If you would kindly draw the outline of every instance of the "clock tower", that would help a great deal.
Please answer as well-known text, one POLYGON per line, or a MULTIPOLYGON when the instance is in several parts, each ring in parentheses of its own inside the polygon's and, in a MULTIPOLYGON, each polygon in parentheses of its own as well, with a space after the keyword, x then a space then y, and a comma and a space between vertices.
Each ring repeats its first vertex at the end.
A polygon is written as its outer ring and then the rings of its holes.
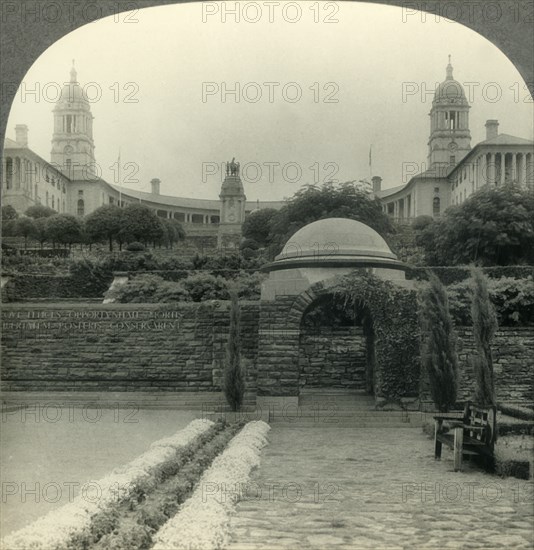
POLYGON ((95 181, 96 164, 94 155, 93 126, 93 117, 91 113, 90 104, 77 79, 77 74, 73 60, 73 65, 70 72, 70 81, 64 85, 60 97, 53 110, 54 118, 54 131, 52 140, 51 163, 71 179, 95 181))
POLYGON ((433 169, 441 167, 448 169, 459 163, 471 149, 470 143, 471 137, 469 127, 469 111, 470 107, 466 98, 464 90, 461 84, 453 78, 453 68, 449 57, 449 63, 446 69, 446 78, 436 89, 430 113, 431 124, 428 155, 428 168, 433 169))
POLYGON ((233 158, 231 162, 226 162, 226 175, 222 185, 219 197, 221 201, 220 214, 220 221, 218 233, 218 248, 239 248, 242 233, 241 230, 245 217, 245 211, 246 199, 242 182, 240 176, 240 166, 233 158))

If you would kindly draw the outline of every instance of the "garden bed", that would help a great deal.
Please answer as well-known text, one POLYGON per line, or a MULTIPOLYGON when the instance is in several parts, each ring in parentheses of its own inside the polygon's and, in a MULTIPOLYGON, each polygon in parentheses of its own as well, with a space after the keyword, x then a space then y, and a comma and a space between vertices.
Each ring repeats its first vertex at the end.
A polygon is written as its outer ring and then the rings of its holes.
MULTIPOLYGON (((159 440, 152 444, 150 449, 126 465, 115 469, 111 474, 93 484, 98 488, 98 498, 80 495, 70 503, 53 511, 26 527, 7 536, 2 546, 11 550, 20 550, 30 548, 38 550, 68 550, 91 549, 97 550, 148 549, 153 545, 153 537, 162 525, 175 515, 182 503, 191 495, 205 471, 219 456, 244 423, 229 424, 223 421, 196 420, 173 436, 159 440)), ((244 454, 249 471, 258 461, 259 450, 265 443, 264 438, 254 440, 251 424, 266 426, 262 433, 266 433, 268 426, 261 422, 253 422, 240 432, 238 442, 248 439, 256 446, 255 461, 250 459, 245 447, 244 454)), ((238 459, 242 461, 243 449, 233 444, 221 456, 233 449, 240 452, 238 459)))

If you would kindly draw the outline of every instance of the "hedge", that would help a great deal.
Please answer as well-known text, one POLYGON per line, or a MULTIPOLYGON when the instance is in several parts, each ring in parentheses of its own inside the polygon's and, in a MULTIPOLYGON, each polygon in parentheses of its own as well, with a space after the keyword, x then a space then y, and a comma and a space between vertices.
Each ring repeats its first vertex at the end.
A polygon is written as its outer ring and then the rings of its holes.
MULTIPOLYGON (((470 278, 470 266, 459 266, 427 267, 409 266, 406 271, 406 278, 412 280, 428 280, 428 270, 432 270, 445 286, 458 283, 470 278)), ((523 266, 495 266, 482 268, 484 274, 490 278, 497 278, 506 277, 518 279, 527 279, 529 276, 534 278, 534 266, 527 265, 523 266)))

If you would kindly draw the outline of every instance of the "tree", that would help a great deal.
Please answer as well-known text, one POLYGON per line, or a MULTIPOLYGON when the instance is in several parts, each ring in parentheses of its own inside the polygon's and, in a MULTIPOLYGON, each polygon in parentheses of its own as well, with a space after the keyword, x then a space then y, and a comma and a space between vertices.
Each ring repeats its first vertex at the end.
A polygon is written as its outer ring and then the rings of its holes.
POLYGON ((172 249, 174 244, 180 240, 185 239, 185 232, 181 224, 175 219, 161 219, 162 224, 163 222, 164 234, 163 239, 166 246, 172 249))
POLYGON ((34 232, 33 236, 40 244, 41 248, 43 248, 43 244, 48 240, 48 217, 41 217, 34 220, 34 232))
POLYGON ((429 273, 429 281, 421 289, 419 293, 419 309, 422 340, 421 351, 421 364, 428 374, 432 399, 440 412, 447 412, 456 403, 458 372, 458 361, 456 351, 456 337, 453 327, 453 322, 450 314, 447 293, 442 283, 434 274, 429 273))
POLYGON ((223 390, 228 403, 233 411, 237 411, 241 409, 244 397, 245 385, 245 374, 241 361, 240 320, 240 308, 236 289, 232 289, 231 293, 230 320, 229 333, 224 366, 223 385, 223 390))
POLYGON ((423 248, 429 265, 451 265, 475 263, 485 265, 506 265, 532 262, 534 258, 534 190, 523 188, 513 184, 496 187, 484 188, 471 196, 463 204, 448 208, 440 221, 430 224, 417 235, 417 244, 423 248))
POLYGON ((383 213, 381 204, 378 198, 372 198, 364 191, 356 187, 355 182, 346 182, 336 186, 332 183, 325 183, 320 187, 313 185, 300 190, 282 207, 272 219, 269 240, 281 247, 298 229, 316 220, 332 217, 347 218, 360 221, 368 225, 383 235, 394 232, 393 226, 387 215, 383 213))
POLYGON ((246 218, 242 226, 242 234, 244 238, 253 240, 261 247, 266 247, 269 243, 269 236, 272 220, 277 213, 277 209, 268 208, 267 208, 254 211, 246 218))
POLYGON ((163 230, 158 217, 155 212, 145 205, 137 204, 132 204, 123 209, 123 216, 122 229, 120 233, 126 242, 137 241, 145 243, 154 242, 162 238, 163 234, 163 230))
POLYGON ((113 243, 114 239, 118 240, 124 223, 123 214, 123 209, 115 205, 105 205, 97 209, 85 217, 85 230, 90 239, 97 241, 106 239, 109 243, 109 250, 113 252, 113 243))
POLYGON ((35 234, 35 220, 27 216, 23 216, 15 220, 13 232, 16 236, 20 236, 24 237, 24 247, 27 248, 27 238, 35 234))
POLYGON ((1 207, 2 225, 2 234, 5 236, 9 236, 14 232, 15 228, 15 223, 18 217, 18 214, 12 205, 7 205, 1 207))
POLYGON ((473 331, 477 355, 473 360, 475 379, 475 394, 474 399, 477 404, 486 407, 496 404, 494 378, 491 344, 498 326, 496 312, 489 296, 487 280, 480 268, 471 268, 471 290, 472 294, 471 315, 473 323, 473 331))
POLYGON ((79 242, 82 235, 82 227, 79 219, 69 214, 57 214, 47 219, 47 225, 46 229, 48 238, 54 243, 60 243, 71 246, 75 242, 79 242))
POLYGON ((28 208, 25 213, 26 216, 36 219, 41 218, 46 218, 57 214, 57 212, 51 208, 43 205, 35 205, 28 208))

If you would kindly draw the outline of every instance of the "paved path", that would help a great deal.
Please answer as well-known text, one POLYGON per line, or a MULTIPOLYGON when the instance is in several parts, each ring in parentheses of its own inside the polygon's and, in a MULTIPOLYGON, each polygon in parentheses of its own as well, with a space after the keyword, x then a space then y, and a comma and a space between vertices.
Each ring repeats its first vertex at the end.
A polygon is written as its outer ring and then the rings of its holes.
POLYGON ((275 425, 270 433, 270 444, 263 452, 261 465, 243 492, 244 496, 231 523, 232 538, 229 550, 246 550, 278 548, 357 549, 482 548, 486 550, 495 548, 522 549, 533 548, 533 499, 532 482, 511 478, 501 479, 465 464, 465 472, 453 473, 451 452, 444 447, 441 463, 433 460, 433 443, 418 430, 406 429, 295 428, 275 425))

